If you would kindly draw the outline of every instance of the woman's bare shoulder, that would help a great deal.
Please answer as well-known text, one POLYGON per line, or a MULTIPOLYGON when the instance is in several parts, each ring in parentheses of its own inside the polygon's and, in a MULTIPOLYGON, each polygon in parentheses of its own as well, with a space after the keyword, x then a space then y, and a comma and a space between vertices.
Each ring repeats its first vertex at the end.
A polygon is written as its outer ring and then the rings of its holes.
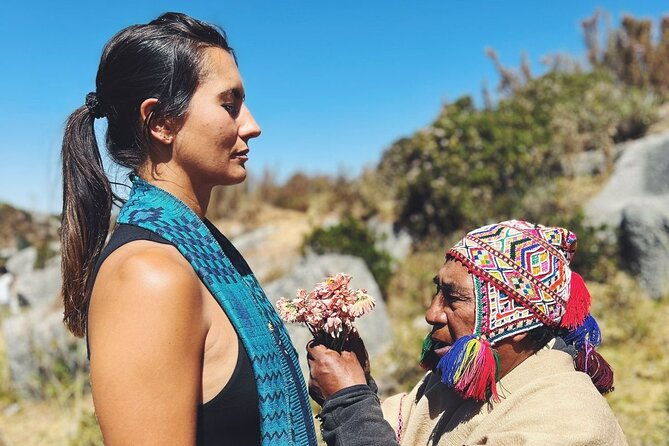
POLYGON ((118 248, 103 262, 93 287, 89 311, 89 333, 94 339, 96 331, 113 326, 115 330, 134 327, 148 331, 152 327, 162 333, 161 326, 170 327, 189 327, 189 331, 196 330, 203 337, 206 333, 201 282, 189 263, 173 246, 140 240, 131 242, 118 248))

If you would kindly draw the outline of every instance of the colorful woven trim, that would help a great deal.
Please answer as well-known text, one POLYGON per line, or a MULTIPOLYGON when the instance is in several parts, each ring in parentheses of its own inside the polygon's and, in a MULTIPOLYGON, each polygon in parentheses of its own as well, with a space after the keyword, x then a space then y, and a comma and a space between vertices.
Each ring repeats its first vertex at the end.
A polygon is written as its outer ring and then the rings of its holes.
MULTIPOLYGON (((213 295, 232 323, 247 351, 253 367, 258 392, 261 421, 261 436, 263 445, 316 445, 317 441, 306 386, 300 371, 297 355, 283 324, 252 273, 241 275, 223 251, 205 223, 186 205, 168 192, 153 186, 135 176, 129 198, 119 213, 117 222, 138 226, 154 232, 173 244, 190 263, 202 282, 213 295)), ((235 252, 236 256, 243 262, 240 254, 235 252)))

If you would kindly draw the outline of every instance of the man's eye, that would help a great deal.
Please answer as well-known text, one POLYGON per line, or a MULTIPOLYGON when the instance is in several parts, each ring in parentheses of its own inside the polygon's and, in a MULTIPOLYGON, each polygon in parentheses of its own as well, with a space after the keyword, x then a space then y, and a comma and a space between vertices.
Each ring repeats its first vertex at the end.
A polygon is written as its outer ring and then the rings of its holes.
POLYGON ((458 296, 448 293, 442 293, 442 298, 444 303, 447 304, 453 304, 464 300, 466 300, 459 296, 458 296))

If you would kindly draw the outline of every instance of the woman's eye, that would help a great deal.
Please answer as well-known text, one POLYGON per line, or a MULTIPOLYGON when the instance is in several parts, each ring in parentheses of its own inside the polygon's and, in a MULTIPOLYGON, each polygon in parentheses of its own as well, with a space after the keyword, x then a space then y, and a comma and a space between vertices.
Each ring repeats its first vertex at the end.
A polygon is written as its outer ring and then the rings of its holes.
POLYGON ((240 109, 236 104, 232 103, 226 103, 222 105, 225 110, 233 117, 237 117, 239 115, 240 109))

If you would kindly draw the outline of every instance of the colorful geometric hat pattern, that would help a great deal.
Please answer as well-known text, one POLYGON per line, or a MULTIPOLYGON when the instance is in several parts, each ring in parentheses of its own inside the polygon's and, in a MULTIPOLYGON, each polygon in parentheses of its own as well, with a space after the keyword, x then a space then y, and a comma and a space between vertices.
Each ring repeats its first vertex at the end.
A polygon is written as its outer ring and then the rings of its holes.
POLYGON ((517 220, 512 220, 482 227, 469 233, 447 252, 447 256, 460 261, 474 277, 477 308, 476 334, 488 339, 491 344, 517 333, 528 331, 541 325, 558 326, 565 313, 570 296, 572 273, 569 267, 576 247, 576 235, 563 228, 548 227, 517 220))

